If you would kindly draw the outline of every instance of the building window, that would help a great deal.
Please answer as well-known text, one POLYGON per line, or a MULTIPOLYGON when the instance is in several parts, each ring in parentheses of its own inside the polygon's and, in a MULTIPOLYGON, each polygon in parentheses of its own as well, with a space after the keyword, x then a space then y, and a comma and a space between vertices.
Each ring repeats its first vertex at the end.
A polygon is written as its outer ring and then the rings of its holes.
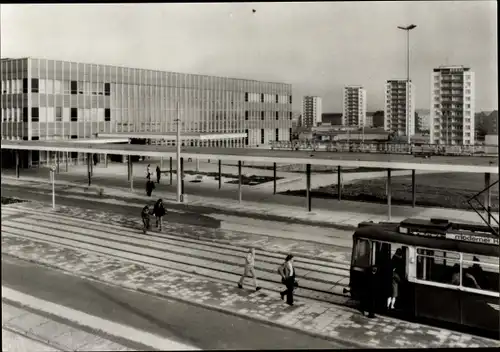
POLYGON ((275 102, 278 103, 279 103, 279 97, 277 94, 275 97, 275 102))
POLYGON ((289 128, 289 140, 292 141, 292 128, 289 128))
POLYGON ((261 129, 261 144, 265 144, 264 143, 265 138, 264 129, 261 129))
POLYGON ((292 96, 289 96, 289 104, 292 104, 292 96))
POLYGON ((264 101, 264 94, 261 93, 260 96, 261 103, 265 102, 264 101))
POLYGON ((71 135, 71 139, 76 139, 79 137, 76 135, 71 135))
POLYGON ((28 80, 27 78, 23 78, 22 81, 22 93, 28 93, 28 80))
POLYGON ((261 120, 264 120, 264 115, 265 115, 264 111, 261 111, 261 120))
POLYGON ((78 82, 76 81, 71 81, 70 84, 70 92, 73 96, 74 95, 78 94, 78 82))
POLYGON ((245 102, 248 102, 249 100, 249 93, 247 92, 245 92, 245 102))
POLYGON ((32 78, 31 81, 31 92, 34 93, 38 93, 39 91, 39 80, 35 78, 32 78))
POLYGON ((104 86, 104 95, 106 96, 110 96, 110 83, 105 83, 104 86))
POLYGON ((78 109, 76 108, 71 108, 70 122, 71 121, 78 121, 78 109))
POLYGON ((37 107, 33 107, 31 110, 32 123, 33 122, 38 122, 39 120, 39 108, 37 107))
POLYGON ((292 120, 292 113, 290 110, 289 115, 289 119, 292 120))
POLYGON ((32 140, 39 140, 39 136, 32 136, 32 140))
POLYGON ((61 122, 62 120, 62 107, 56 107, 56 122, 61 122))
POLYGON ((105 113, 104 116, 105 120, 104 118, 105 121, 110 121, 111 117, 110 110, 109 108, 106 108, 104 112, 105 113))
POLYGON ((276 128, 275 137, 276 141, 279 141, 279 130, 280 129, 276 128))
POLYGON ((248 120, 249 116, 249 111, 247 111, 249 110, 245 111, 245 120, 248 120))
POLYGON ((249 144, 249 139, 248 135, 249 131, 247 128, 245 131, 246 135, 245 140, 245 145, 248 146, 249 144))
POLYGON ((26 107, 24 107, 22 111, 23 116, 22 117, 22 121, 27 123, 28 121, 28 108, 26 107))
POLYGON ((280 112, 276 111, 276 117, 275 115, 277 121, 279 118, 279 113, 280 112))

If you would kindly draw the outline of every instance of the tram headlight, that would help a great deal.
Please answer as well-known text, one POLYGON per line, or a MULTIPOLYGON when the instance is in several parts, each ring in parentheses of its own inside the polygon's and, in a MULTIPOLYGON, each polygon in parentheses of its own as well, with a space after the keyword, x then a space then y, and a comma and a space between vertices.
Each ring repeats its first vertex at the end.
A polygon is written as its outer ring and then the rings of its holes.
POLYGON ((408 234, 408 228, 402 227, 400 225, 399 229, 399 233, 406 234, 408 234))

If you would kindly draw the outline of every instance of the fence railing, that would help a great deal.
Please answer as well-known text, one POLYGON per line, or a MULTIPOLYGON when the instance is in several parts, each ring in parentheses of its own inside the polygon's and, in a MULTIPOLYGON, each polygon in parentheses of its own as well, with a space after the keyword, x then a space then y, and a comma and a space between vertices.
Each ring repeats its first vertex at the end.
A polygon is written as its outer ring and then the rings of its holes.
POLYGON ((270 149, 275 150, 317 151, 340 152, 372 153, 395 154, 404 154, 428 156, 438 155, 457 156, 493 156, 498 155, 498 147, 485 145, 465 145, 461 146, 453 145, 416 144, 381 142, 371 142, 366 143, 358 142, 322 142, 306 140, 302 141, 294 140, 296 141, 276 141, 270 143, 270 149))

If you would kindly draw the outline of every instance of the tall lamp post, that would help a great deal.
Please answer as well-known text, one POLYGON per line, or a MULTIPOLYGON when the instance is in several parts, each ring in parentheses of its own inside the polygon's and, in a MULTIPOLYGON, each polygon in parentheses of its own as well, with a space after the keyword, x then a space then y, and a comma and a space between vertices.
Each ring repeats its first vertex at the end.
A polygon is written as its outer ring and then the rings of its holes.
POLYGON ((410 127, 410 118, 411 120, 410 111, 410 70, 409 66, 410 60, 409 34, 411 30, 417 27, 416 25, 412 24, 410 25, 405 27, 401 26, 396 27, 399 29, 404 30, 407 32, 407 80, 406 93, 407 97, 406 106, 406 110, 407 114, 406 119, 406 128, 408 144, 411 144, 410 127))
POLYGON ((180 135, 181 127, 181 121, 179 115, 179 104, 177 101, 176 107, 177 113, 177 117, 175 121, 177 122, 177 126, 176 147, 176 165, 177 173, 176 171, 177 177, 177 185, 176 200, 179 204, 182 201, 181 196, 181 182, 182 184, 181 177, 182 179, 181 170, 181 162, 180 158, 181 152, 181 133, 180 135))

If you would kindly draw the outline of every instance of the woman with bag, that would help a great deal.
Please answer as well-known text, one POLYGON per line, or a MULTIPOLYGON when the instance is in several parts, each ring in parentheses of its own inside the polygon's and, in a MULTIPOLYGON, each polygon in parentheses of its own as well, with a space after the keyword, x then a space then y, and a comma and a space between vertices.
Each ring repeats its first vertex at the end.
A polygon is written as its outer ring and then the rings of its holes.
POLYGON ((162 228, 163 220, 162 220, 164 215, 166 214, 166 210, 162 201, 162 199, 158 199, 154 206, 154 212, 153 210, 156 220, 156 226, 161 232, 162 228))

